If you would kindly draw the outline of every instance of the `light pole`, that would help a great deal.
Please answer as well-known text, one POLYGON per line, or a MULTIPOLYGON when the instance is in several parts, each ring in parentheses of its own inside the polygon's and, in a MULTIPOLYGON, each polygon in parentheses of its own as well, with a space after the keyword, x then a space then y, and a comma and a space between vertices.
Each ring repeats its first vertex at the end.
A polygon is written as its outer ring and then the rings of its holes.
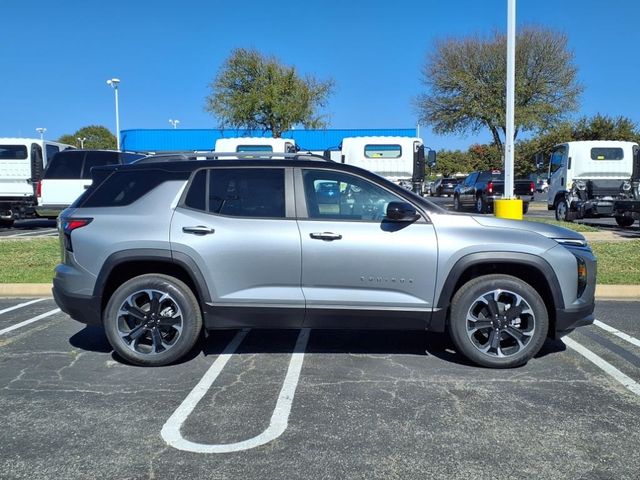
POLYGON ((115 97, 115 104, 116 126, 116 130, 117 150, 120 150, 120 136, 119 115, 119 111, 118 90, 118 86, 121 80, 117 78, 113 78, 106 81, 106 83, 114 89, 115 97))
POLYGON ((47 130, 46 128, 40 127, 35 129, 40 135, 40 139, 43 140, 44 136, 44 134, 47 130))
POLYGON ((177 124, 181 123, 180 122, 179 120, 175 119, 169 119, 169 122, 173 127, 175 129, 177 128, 177 124))
POLYGON ((87 140, 86 137, 78 137, 77 140, 78 140, 80 144, 80 148, 83 149, 84 147, 84 142, 87 140))

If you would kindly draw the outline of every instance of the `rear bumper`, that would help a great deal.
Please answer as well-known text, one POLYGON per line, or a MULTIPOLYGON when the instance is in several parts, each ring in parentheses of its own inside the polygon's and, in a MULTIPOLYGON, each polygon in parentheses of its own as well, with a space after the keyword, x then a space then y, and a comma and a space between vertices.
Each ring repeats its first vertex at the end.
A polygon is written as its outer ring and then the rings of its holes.
POLYGON ((102 325, 101 310, 101 301, 100 297, 93 296, 75 295, 66 291, 59 279, 54 278, 52 291, 54 299, 59 308, 75 320, 85 324, 96 325, 102 325))

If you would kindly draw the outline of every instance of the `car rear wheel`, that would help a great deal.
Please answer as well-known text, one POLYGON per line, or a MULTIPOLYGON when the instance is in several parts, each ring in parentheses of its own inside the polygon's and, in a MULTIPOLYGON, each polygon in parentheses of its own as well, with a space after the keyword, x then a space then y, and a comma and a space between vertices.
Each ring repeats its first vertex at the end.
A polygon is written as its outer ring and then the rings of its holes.
POLYGON ((533 287, 515 277, 499 274, 493 274, 476 278, 463 285, 454 296, 452 303, 449 329, 453 340, 459 352, 475 363, 485 367, 498 368, 508 368, 524 364, 540 350, 547 336, 549 322, 546 307, 542 299, 533 287))
POLYGON ((621 216, 616 216, 615 219, 618 226, 625 228, 631 227, 635 221, 635 219, 631 217, 621 216))
POLYGON ((146 274, 129 280, 119 287, 110 298, 104 313, 104 326, 107 337, 114 350, 124 359, 134 364, 144 366, 161 366, 177 361, 192 349, 196 342, 202 327, 202 317, 198 302, 190 288, 183 282, 173 277, 159 274, 146 274))
POLYGON ((476 212, 480 214, 487 213, 488 209, 486 203, 481 195, 477 197, 476 202, 476 212))

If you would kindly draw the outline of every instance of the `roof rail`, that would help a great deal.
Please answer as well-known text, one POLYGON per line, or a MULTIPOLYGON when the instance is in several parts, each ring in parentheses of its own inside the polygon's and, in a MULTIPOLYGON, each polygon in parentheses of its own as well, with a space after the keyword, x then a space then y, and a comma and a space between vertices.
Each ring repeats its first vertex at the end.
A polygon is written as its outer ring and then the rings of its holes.
POLYGON ((134 163, 138 164, 143 163, 153 163, 181 161, 210 160, 253 160, 257 159, 272 160, 292 159, 297 160, 309 160, 327 162, 333 162, 333 160, 328 159, 316 154, 308 153, 289 153, 265 151, 247 152, 226 152, 204 151, 196 151, 194 152, 179 152, 151 155, 138 160, 134 163))

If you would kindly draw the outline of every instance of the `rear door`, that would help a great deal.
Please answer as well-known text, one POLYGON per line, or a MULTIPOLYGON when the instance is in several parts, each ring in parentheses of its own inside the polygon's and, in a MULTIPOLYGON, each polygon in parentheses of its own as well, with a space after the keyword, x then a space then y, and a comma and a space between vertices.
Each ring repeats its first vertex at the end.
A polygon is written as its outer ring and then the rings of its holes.
POLYGON ((175 210, 171 226, 171 249, 177 260, 188 258, 198 267, 207 284, 216 326, 300 327, 304 316, 304 299, 300 285, 301 259, 300 237, 294 213, 292 169, 269 167, 216 167, 200 170, 193 176, 184 199, 175 210))
POLYGON ((396 223, 385 220, 386 205, 392 201, 403 201, 399 196, 381 186, 356 175, 325 169, 302 169, 296 171, 296 194, 302 250, 302 290, 305 296, 307 309, 305 325, 336 328, 360 326, 380 328, 399 328, 398 321, 406 320, 416 328, 424 328, 432 310, 436 274, 437 244, 433 226, 424 218, 412 223, 396 223))

